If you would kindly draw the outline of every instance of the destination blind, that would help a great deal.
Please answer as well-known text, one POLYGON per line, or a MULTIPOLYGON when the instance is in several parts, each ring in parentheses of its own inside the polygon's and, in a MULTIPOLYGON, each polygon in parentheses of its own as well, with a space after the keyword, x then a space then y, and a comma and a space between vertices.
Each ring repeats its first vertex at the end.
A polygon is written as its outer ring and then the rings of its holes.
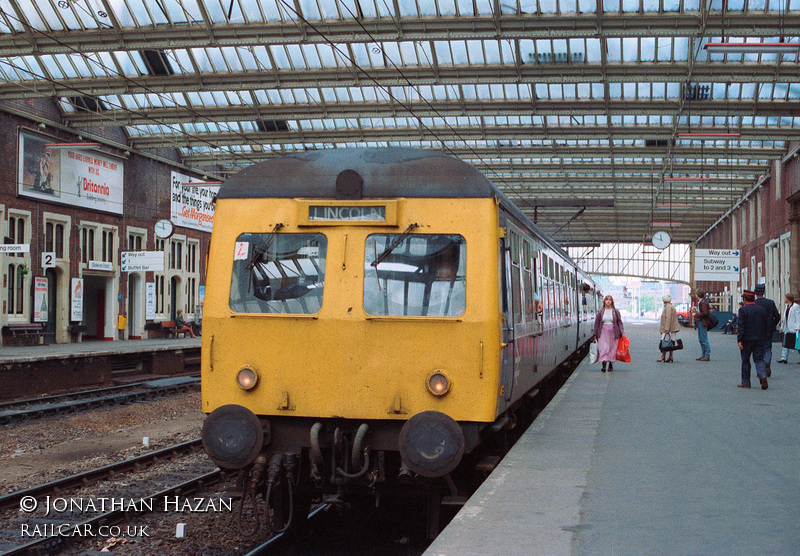
POLYGON ((308 215, 309 221, 367 221, 386 222, 386 207, 382 205, 374 206, 330 206, 308 205, 308 215))

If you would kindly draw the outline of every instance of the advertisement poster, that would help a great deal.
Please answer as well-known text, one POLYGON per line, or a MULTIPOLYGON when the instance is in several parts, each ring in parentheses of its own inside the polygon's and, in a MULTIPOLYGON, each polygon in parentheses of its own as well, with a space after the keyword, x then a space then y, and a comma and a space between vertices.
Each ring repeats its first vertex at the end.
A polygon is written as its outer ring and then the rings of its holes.
POLYGON ((47 322, 48 312, 47 297, 47 289, 48 279, 45 277, 34 277, 34 322, 47 322))
POLYGON ((119 214, 123 214, 123 162, 91 150, 79 148, 47 146, 52 140, 25 133, 20 133, 18 194, 25 196, 95 210, 119 214))
POLYGON ((70 320, 74 322, 81 322, 83 319, 83 297, 84 287, 82 278, 71 278, 71 294, 70 305, 71 309, 70 316, 70 320))
POLYGON ((200 182, 200 180, 175 172, 171 172, 171 219, 176 225, 211 233, 213 225, 215 207, 213 202, 219 189, 219 186, 204 186, 182 185, 192 182, 200 182))
POLYGON ((155 283, 153 282, 147 282, 145 285, 145 308, 146 312, 145 317, 146 320, 153 320, 155 317, 155 304, 156 306, 155 283))

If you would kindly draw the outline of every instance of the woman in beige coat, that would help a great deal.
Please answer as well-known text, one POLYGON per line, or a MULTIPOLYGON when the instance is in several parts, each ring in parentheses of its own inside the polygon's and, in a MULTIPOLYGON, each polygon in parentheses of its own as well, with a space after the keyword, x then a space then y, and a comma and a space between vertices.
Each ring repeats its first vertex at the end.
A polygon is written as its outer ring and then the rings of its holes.
MULTIPOLYGON (((675 341, 680 328, 675 307, 671 303, 672 300, 670 294, 665 294, 662 298, 664 304, 664 308, 661 316, 660 329, 661 339, 675 341)), ((657 362, 673 362, 673 351, 665 352, 662 351, 661 357, 657 362)))

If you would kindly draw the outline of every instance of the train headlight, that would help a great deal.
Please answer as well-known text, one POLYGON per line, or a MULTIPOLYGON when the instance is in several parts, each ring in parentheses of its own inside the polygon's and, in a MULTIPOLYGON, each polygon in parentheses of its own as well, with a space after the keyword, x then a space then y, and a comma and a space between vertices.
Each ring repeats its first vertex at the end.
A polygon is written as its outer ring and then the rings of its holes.
POLYGON ((442 370, 435 370, 428 375, 427 382, 427 387, 430 393, 436 396, 442 396, 448 393, 451 388, 451 382, 442 370))
POLYGON ((251 366, 245 366, 237 372, 236 380, 238 385, 245 390, 251 390, 257 385, 259 376, 256 368, 251 366))

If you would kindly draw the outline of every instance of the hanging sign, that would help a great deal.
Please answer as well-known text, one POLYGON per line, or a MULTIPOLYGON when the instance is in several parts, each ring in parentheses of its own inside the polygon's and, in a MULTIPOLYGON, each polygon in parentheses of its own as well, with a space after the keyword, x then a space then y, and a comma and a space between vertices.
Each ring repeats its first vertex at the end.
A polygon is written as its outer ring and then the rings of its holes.
POLYGON ((30 252, 30 244, 0 244, 0 253, 26 253, 30 252))
POLYGON ((695 249, 695 281, 737 281, 739 278, 740 264, 740 251, 737 249, 695 249))
POLYGON ((164 271, 164 258, 165 256, 163 251, 129 251, 121 253, 121 272, 146 271, 164 271))

